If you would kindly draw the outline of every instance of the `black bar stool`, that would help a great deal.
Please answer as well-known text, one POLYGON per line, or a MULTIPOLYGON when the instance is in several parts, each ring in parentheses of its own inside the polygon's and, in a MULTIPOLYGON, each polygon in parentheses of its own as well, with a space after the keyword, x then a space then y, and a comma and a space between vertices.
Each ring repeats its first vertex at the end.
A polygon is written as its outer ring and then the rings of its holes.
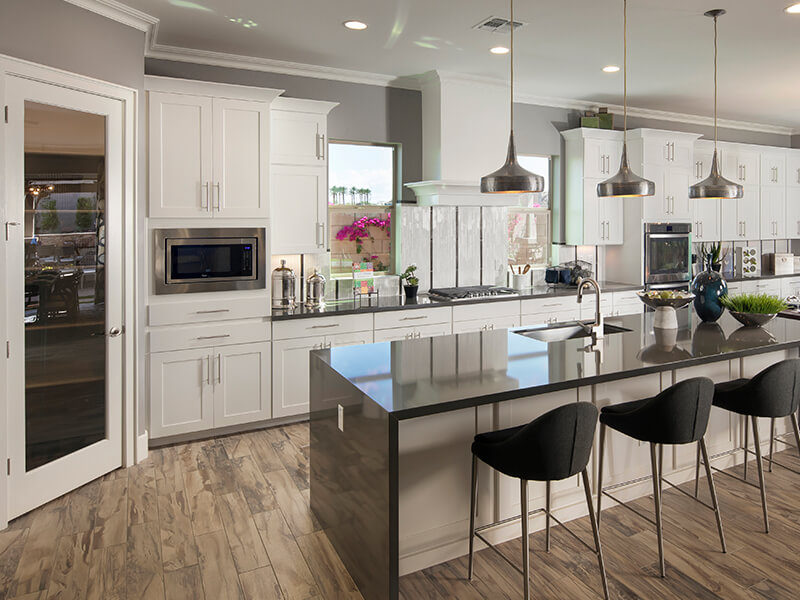
POLYGON ((530 577, 528 519, 531 514, 542 512, 542 509, 528 512, 528 481, 546 481, 546 536, 547 552, 550 548, 550 522, 551 518, 597 554, 602 581, 604 596, 608 600, 609 594, 601 546, 593 508, 587 470, 599 411, 591 403, 578 402, 554 409, 526 425, 476 435, 471 449, 473 453, 468 576, 472 580, 474 540, 476 536, 507 560, 497 549, 480 534, 483 530, 514 520, 518 517, 475 528, 475 511, 477 495, 477 475, 478 459, 505 475, 520 479, 521 489, 521 515, 523 556, 524 600, 530 599, 530 577), (550 483, 571 477, 581 472, 594 539, 595 549, 588 545, 550 513, 550 483))
MULTIPOLYGON (((745 416, 745 447, 744 480, 747 484, 747 459, 750 452, 748 436, 749 425, 747 416, 752 424, 756 459, 765 528, 765 532, 769 534, 769 524, 764 475, 758 427, 758 418, 770 418, 770 448, 773 444, 774 421, 778 418, 790 417, 798 450, 800 452, 800 430, 798 426, 797 412, 800 405, 800 359, 788 359, 775 364, 763 370, 751 379, 742 379, 716 384, 714 394, 713 405, 725 410, 745 416)), ((770 450, 770 471, 774 461, 770 450)), ((696 474, 699 474, 699 455, 696 474)), ((703 461, 707 463, 708 459, 704 454, 703 461)))
MULTIPOLYGON (((654 397, 603 407, 600 413, 600 432, 597 519, 599 527, 601 512, 601 501, 604 494, 622 505, 626 505, 607 493, 602 486, 604 448, 607 426, 639 441, 650 443, 652 479, 661 577, 666 576, 663 543, 661 500, 663 484, 663 444, 679 445, 697 442, 707 462, 707 451, 704 437, 708 423, 715 386, 710 379, 701 377, 686 380, 671 386, 654 397)), ((706 470, 712 501, 710 508, 714 510, 723 553, 727 552, 718 502, 710 468, 706 465, 706 470)), ((688 493, 668 482, 676 489, 691 497, 688 493)), ((615 489, 634 481, 613 486, 615 489)))

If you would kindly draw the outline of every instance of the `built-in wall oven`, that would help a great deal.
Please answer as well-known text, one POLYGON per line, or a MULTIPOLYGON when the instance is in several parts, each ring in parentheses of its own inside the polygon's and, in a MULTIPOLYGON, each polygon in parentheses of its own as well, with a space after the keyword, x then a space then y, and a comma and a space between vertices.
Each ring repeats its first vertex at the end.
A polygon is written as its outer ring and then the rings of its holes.
POLYGON ((646 223, 644 227, 644 279, 647 289, 687 289, 691 278, 691 223, 646 223))
POLYGON ((154 229, 154 293, 159 294, 258 289, 266 289, 266 228, 187 228, 183 229, 154 229))

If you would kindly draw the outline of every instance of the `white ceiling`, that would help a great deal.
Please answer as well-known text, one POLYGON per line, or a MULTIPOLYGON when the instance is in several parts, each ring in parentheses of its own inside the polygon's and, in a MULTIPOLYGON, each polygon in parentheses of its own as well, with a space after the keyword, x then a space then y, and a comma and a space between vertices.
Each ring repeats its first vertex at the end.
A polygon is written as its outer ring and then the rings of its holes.
MULTIPOLYGON (((507 78, 508 56, 494 56, 487 51, 491 46, 508 43, 508 36, 471 29, 486 16, 510 16, 506 0, 123 0, 125 4, 159 18, 156 44, 404 77, 436 69, 482 77, 507 78), (340 25, 345 19, 359 19, 370 24, 365 32, 351 32, 340 25)), ((629 103, 637 108, 710 116, 713 110, 713 21, 701 15, 711 8, 726 8, 729 13, 720 19, 720 118, 761 123, 800 130, 800 15, 787 15, 783 10, 791 0, 630 0, 628 9, 629 31, 629 103)), ((516 0, 515 19, 528 23, 516 36, 516 59, 519 88, 522 93, 621 105, 622 75, 601 73, 603 65, 622 63, 622 0, 516 0)))

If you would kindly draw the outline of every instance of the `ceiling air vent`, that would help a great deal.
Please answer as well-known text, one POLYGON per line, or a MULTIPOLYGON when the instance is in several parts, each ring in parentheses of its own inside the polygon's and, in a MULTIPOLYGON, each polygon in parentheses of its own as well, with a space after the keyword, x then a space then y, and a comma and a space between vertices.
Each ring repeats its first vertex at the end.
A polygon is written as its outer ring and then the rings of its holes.
MULTIPOLYGON (((474 26, 474 29, 498 33, 508 33, 510 30, 510 20, 503 18, 493 16, 483 20, 474 26)), ((514 21, 514 26, 515 30, 526 24, 518 21, 514 21)))

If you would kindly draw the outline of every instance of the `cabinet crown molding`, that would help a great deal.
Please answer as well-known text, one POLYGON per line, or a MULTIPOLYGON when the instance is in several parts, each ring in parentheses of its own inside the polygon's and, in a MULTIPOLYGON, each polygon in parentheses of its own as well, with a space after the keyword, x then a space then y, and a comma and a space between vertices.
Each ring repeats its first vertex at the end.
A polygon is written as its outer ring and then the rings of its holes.
POLYGON ((248 86, 157 76, 144 76, 144 89, 149 92, 160 92, 233 99, 257 101, 271 103, 286 90, 248 86))

